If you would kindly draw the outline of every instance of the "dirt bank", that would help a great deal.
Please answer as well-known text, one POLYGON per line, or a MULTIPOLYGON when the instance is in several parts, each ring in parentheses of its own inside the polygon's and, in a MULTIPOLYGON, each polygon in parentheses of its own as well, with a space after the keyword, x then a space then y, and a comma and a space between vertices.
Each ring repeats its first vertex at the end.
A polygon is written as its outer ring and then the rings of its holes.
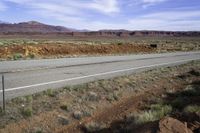
POLYGON ((35 57, 42 58, 61 57, 67 56, 71 56, 90 55, 101 55, 120 54, 141 53, 149 53, 155 51, 155 48, 151 48, 147 46, 142 45, 138 46, 130 44, 114 45, 115 44, 103 45, 89 45, 63 44, 65 45, 59 44, 41 44, 39 45, 21 45, 1 46, 0 49, 0 58, 5 59, 9 59, 15 58, 13 59, 28 58, 37 58, 35 57))

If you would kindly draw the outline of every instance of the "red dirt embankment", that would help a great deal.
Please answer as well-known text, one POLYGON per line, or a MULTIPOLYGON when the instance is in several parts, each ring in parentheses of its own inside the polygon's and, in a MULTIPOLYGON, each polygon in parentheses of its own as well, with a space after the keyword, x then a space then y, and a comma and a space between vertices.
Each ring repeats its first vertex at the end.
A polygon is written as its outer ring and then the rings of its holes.
POLYGON ((69 56, 88 55, 100 55, 119 54, 138 53, 149 53, 154 51, 156 50, 148 46, 140 45, 140 46, 129 44, 115 45, 117 44, 101 45, 85 45, 65 44, 66 45, 58 44, 41 44, 39 45, 18 45, 4 46, 0 47, 0 58, 4 59, 11 58, 16 54, 21 54, 22 58, 30 57, 30 55, 36 57, 40 57, 65 56, 69 56))

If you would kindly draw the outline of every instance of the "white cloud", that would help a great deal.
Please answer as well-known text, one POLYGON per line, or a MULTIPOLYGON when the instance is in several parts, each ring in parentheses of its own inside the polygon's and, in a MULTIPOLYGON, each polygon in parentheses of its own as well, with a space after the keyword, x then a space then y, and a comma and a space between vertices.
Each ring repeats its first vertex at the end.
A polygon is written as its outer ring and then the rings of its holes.
POLYGON ((6 1, 20 4, 33 1, 35 0, 4 0, 2 1, 6 1))
POLYGON ((138 18, 131 19, 129 22, 131 25, 135 25, 135 28, 140 29, 141 31, 141 29, 160 30, 196 30, 200 30, 200 27, 198 23, 200 22, 200 20, 195 18, 199 17, 198 18, 200 17, 200 11, 171 11, 169 12, 163 12, 150 14, 138 17, 138 18))
POLYGON ((66 9, 67 10, 69 11, 72 10, 77 10, 75 11, 87 9, 90 10, 94 10, 101 13, 108 14, 108 15, 112 13, 116 13, 120 11, 117 0, 92 0, 88 1, 76 0, 77 1, 69 0, 65 1, 61 0, 5 0, 3 1, 12 2, 17 4, 26 5, 28 9, 29 7, 34 8, 40 8, 40 9, 52 11, 53 10, 62 10, 64 13, 66 9))
POLYGON ((143 8, 147 8, 147 7, 156 5, 160 3, 167 2, 165 1, 170 1, 168 0, 128 0, 125 2, 127 2, 129 6, 141 6, 143 8))
POLYGON ((197 11, 176 11, 166 12, 154 13, 145 15, 132 19, 131 19, 128 21, 121 21, 121 23, 116 23, 108 22, 108 23, 100 21, 91 21, 89 22, 85 20, 80 20, 78 23, 79 28, 84 28, 93 30, 106 29, 118 29, 137 30, 157 30, 176 31, 188 31, 192 30, 196 31, 200 30, 200 24, 199 26, 200 21, 199 19, 195 19, 200 17, 200 11, 196 10, 197 11))
POLYGON ((119 7, 118 6, 117 0, 93 0, 93 2, 89 3, 88 6, 85 6, 92 9, 95 9, 101 12, 106 13, 115 13, 120 11, 119 7))
POLYGON ((75 8, 72 7, 67 5, 62 5, 64 4, 60 5, 51 3, 32 3, 30 4, 31 8, 35 8, 33 9, 33 13, 34 11, 38 13, 40 13, 37 11, 45 12, 47 16, 48 16, 55 13, 58 14, 73 15, 81 15, 81 11, 79 9, 75 8))
POLYGON ((150 18, 155 19, 170 20, 181 20, 188 19, 194 17, 200 17, 200 10, 196 10, 194 11, 171 11, 165 12, 155 13, 143 16, 141 17, 144 18, 148 18, 146 19, 150 18))
POLYGON ((158 3, 166 1, 167 0, 142 0, 143 3, 158 3))

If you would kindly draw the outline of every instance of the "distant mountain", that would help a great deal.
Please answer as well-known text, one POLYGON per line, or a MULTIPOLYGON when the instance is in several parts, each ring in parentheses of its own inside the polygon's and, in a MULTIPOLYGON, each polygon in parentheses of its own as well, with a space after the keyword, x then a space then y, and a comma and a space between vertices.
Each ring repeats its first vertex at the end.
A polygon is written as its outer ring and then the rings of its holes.
POLYGON ((103 30, 99 30, 99 32, 131 32, 129 30, 121 29, 114 30, 112 29, 101 29, 103 30))
POLYGON ((10 23, 6 22, 0 20, 0 24, 8 24, 10 23))
POLYGON ((19 33, 23 32, 22 33, 26 32, 37 33, 46 33, 63 32, 71 32, 75 31, 73 30, 72 29, 61 26, 54 26, 45 24, 35 21, 24 22, 11 24, 7 23, 5 23, 2 21, 0 21, 0 33, 19 33))
POLYGON ((39 35, 44 36, 44 35, 48 36, 50 33, 53 37, 54 36, 60 35, 65 37, 68 36, 89 37, 87 36, 94 37, 125 37, 144 36, 148 36, 152 37, 159 36, 196 36, 200 37, 200 32, 198 31, 187 31, 189 32, 174 31, 132 31, 121 29, 116 30, 106 29, 101 30, 97 31, 81 30, 74 29, 61 26, 56 26, 45 24, 35 21, 24 22, 11 24, 6 22, 0 21, 0 35, 16 35, 14 36, 21 35, 39 35))

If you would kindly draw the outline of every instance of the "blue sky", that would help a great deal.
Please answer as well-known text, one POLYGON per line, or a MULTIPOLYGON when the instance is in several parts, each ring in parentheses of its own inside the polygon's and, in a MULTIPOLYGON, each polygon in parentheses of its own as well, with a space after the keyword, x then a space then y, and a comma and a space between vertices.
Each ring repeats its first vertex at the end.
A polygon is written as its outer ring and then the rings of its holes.
POLYGON ((44 23, 55 25, 60 25, 72 28, 81 29, 97 30, 102 29, 117 29, 140 30, 169 30, 176 31, 174 30, 184 31, 191 30, 200 31, 200 0, 0 0, 0 20, 8 22, 15 23, 33 20, 38 21, 44 23))

